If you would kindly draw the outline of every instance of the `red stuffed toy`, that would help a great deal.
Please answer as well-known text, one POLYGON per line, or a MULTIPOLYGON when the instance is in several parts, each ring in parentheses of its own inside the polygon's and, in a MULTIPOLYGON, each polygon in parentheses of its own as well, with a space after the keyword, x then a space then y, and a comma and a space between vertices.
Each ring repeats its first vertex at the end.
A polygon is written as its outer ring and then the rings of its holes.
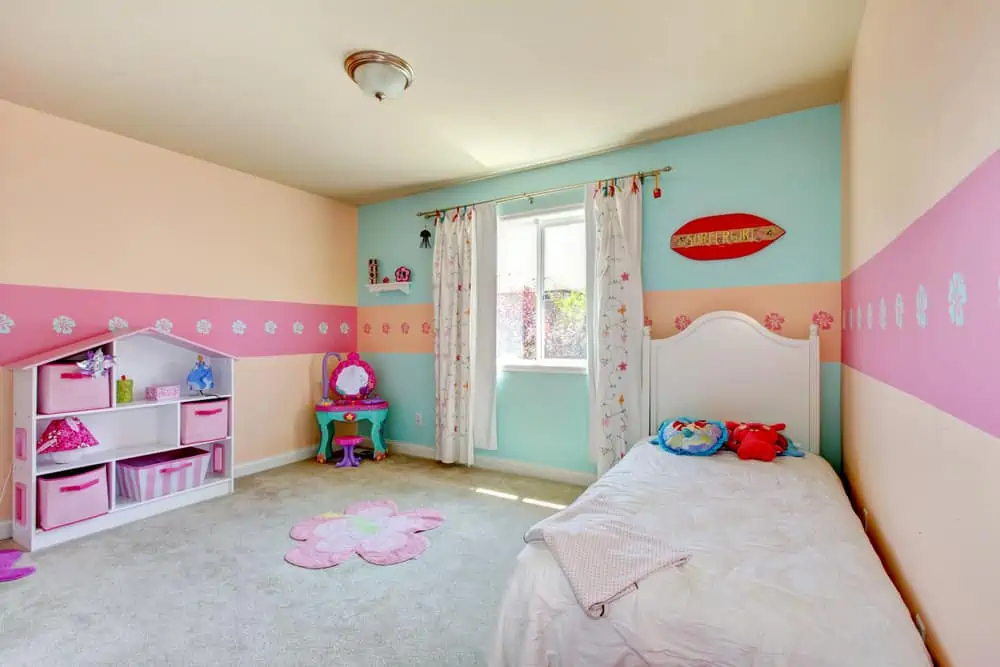
POLYGON ((787 449, 787 439, 779 432, 786 428, 786 424, 766 424, 749 422, 745 423, 737 422, 725 422, 730 435, 725 445, 738 454, 739 458, 746 460, 752 459, 770 462, 787 449))

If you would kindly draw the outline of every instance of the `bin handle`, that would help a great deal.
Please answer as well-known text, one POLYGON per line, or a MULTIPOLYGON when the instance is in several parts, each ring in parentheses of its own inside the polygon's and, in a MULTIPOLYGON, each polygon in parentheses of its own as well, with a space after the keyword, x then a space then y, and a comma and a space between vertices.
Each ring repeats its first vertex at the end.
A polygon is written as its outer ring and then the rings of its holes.
POLYGON ((196 410, 194 415, 201 416, 205 416, 218 414, 222 412, 222 408, 218 408, 211 410, 196 410))
POLYGON ((60 379, 68 379, 72 380, 79 379, 90 379, 95 376, 93 376, 80 372, 65 372, 60 374, 60 379))
POLYGON ((63 486, 59 488, 60 493, 66 493, 82 491, 91 488, 99 483, 100 479, 93 479, 85 483, 78 485, 63 486))
POLYGON ((162 468, 159 472, 164 475, 171 474, 178 471, 191 467, 193 464, 192 460, 184 463, 175 466, 162 468))

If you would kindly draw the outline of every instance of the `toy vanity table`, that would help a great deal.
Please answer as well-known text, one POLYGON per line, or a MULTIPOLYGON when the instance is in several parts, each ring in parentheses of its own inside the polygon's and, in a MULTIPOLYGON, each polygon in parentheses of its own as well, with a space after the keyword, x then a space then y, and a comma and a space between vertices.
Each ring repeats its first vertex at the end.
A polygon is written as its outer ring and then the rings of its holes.
MULTIPOLYGON (((371 437, 374 447, 374 459, 380 460, 386 457, 387 452, 383 436, 383 426, 388 413, 388 403, 374 394, 377 381, 376 374, 369 364, 361 360, 357 353, 348 353, 346 359, 340 360, 329 379, 329 383, 324 383, 323 398, 314 408, 321 435, 316 460, 322 464, 333 458, 332 444, 336 422, 354 423, 367 420, 371 423, 371 437)), ((327 353, 323 360, 323 379, 327 378, 328 361, 331 356, 339 357, 338 353, 327 353)))

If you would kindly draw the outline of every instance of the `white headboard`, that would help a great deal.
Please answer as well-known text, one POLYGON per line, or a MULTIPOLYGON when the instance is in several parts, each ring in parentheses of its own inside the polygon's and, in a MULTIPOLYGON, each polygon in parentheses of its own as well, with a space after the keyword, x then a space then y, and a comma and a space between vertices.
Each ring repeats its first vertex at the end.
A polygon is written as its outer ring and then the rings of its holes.
POLYGON ((719 420, 748 421, 786 424, 785 434, 803 449, 818 454, 820 450, 820 365, 818 328, 812 324, 808 340, 787 338, 770 332, 749 316, 733 311, 718 311, 701 316, 683 331, 669 338, 652 340, 649 326, 645 330, 643 349, 643 424, 648 424, 648 434, 655 434, 661 421, 683 416, 719 420))

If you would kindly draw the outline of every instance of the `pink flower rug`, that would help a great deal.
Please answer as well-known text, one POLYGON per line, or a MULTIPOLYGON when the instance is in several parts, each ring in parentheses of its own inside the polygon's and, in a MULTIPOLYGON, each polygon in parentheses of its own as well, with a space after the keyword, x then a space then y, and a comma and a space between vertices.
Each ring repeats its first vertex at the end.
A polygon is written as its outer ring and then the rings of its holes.
POLYGON ((421 509, 400 513, 392 500, 359 501, 349 506, 343 514, 327 513, 302 521, 292 528, 290 537, 302 543, 286 554, 285 559, 290 564, 309 569, 327 568, 340 564, 356 553, 367 562, 378 565, 397 564, 417 557, 425 551, 429 543, 427 538, 419 533, 436 528, 444 522, 443 516, 435 510, 421 509))
POLYGON ((16 564, 23 554, 19 551, 13 550, 0 550, 0 583, 13 581, 33 574, 35 570, 34 566, 17 567, 16 564))

